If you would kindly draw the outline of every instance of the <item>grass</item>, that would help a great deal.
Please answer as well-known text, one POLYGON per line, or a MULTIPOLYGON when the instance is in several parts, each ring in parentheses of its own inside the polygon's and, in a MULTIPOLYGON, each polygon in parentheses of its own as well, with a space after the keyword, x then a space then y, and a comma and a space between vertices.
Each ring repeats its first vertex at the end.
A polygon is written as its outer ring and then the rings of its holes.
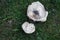
POLYGON ((48 10, 49 13, 47 21, 43 23, 39 22, 35 23, 36 29, 36 31, 32 34, 28 34, 24 33, 24 32, 21 27, 22 23, 28 20, 29 21, 26 15, 27 11, 27 9, 28 5, 32 3, 33 2, 38 1, 36 0, 0 0, 0 40, 60 40, 60 0, 37 0, 39 1, 45 6, 46 10, 48 10))

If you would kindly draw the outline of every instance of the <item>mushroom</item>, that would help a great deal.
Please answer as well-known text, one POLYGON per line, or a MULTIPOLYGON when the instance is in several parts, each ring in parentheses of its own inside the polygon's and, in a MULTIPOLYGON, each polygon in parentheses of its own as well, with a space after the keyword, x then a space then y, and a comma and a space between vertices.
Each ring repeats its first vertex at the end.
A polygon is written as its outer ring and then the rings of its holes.
POLYGON ((27 12, 27 16, 32 20, 34 21, 38 21, 45 22, 47 20, 48 12, 49 11, 46 11, 43 5, 38 1, 37 2, 33 2, 32 4, 28 6, 27 12))
POLYGON ((30 34, 34 32, 35 31, 35 27, 34 24, 26 22, 25 21, 22 25, 22 29, 23 29, 25 33, 30 34))

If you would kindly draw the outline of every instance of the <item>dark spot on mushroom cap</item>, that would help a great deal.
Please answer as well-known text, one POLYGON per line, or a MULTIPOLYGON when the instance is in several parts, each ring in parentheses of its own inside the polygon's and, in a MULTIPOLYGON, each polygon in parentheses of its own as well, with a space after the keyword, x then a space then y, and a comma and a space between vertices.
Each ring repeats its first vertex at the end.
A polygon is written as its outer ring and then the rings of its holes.
POLYGON ((33 14, 39 15, 39 12, 36 10, 32 11, 35 13, 33 14))

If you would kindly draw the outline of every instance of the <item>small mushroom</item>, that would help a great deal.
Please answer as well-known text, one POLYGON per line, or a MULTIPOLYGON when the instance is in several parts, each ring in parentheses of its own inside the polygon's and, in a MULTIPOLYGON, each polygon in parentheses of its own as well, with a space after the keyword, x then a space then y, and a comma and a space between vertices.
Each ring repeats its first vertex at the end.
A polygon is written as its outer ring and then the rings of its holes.
POLYGON ((25 21, 22 25, 22 29, 23 29, 25 33, 30 34, 34 32, 35 32, 35 28, 34 24, 26 22, 25 21))
POLYGON ((48 12, 49 11, 46 11, 43 5, 38 1, 37 2, 33 2, 32 4, 28 6, 27 12, 27 16, 32 20, 34 21, 38 21, 45 22, 47 20, 48 12))

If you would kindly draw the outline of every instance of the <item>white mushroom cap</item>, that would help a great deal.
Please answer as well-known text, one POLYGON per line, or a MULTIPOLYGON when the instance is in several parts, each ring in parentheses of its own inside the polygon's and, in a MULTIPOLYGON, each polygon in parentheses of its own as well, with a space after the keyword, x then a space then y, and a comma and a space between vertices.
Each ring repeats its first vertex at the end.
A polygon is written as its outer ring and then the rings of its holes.
POLYGON ((35 28, 34 24, 26 22, 25 21, 22 25, 22 29, 23 29, 25 33, 31 34, 31 33, 35 32, 35 28))
POLYGON ((28 6, 27 12, 27 16, 34 21, 38 21, 45 22, 47 20, 48 12, 49 11, 46 11, 43 5, 38 1, 37 2, 33 2, 32 4, 28 6), (39 14, 37 15, 32 11, 38 11, 39 14))

